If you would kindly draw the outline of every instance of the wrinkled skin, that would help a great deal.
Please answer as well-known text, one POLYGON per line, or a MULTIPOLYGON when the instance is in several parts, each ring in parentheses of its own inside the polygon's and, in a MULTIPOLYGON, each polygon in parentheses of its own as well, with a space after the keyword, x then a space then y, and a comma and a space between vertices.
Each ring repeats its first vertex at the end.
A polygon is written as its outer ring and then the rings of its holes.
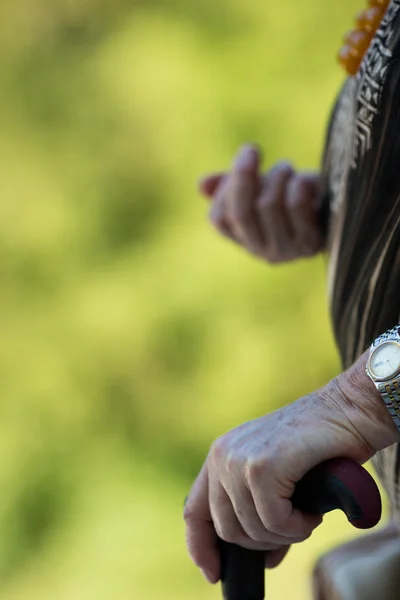
POLYGON ((277 411, 240 425, 215 441, 199 474, 191 489, 184 513, 187 529, 187 544, 190 555, 195 564, 200 567, 209 581, 214 583, 219 580, 220 570, 219 556, 216 547, 217 534, 224 540, 252 549, 273 551, 268 553, 266 566, 273 567, 281 561, 292 543, 303 542, 322 521, 321 516, 309 515, 293 508, 290 501, 295 485, 311 468, 324 461, 334 457, 345 456, 362 464, 372 456, 375 450, 333 398, 336 394, 339 401, 338 385, 331 384, 328 397, 326 390, 302 398, 277 411))

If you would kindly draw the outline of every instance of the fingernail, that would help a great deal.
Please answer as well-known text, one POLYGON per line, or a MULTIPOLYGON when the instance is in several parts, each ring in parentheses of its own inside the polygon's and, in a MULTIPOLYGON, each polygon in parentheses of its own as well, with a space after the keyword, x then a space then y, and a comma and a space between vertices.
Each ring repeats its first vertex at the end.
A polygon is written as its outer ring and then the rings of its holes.
POLYGON ((240 152, 236 160, 235 165, 236 168, 241 171, 246 171, 250 170, 257 169, 258 165, 258 154, 257 149, 252 146, 245 146, 240 152))

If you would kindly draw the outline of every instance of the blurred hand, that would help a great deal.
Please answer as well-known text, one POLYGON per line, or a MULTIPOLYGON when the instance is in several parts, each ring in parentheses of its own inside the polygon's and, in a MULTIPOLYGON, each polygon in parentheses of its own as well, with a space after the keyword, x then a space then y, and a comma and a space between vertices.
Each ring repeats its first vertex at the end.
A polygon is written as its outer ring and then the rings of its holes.
POLYGON ((191 489, 184 509, 187 545, 190 556, 211 583, 216 583, 220 576, 220 560, 217 548, 217 535, 224 540, 250 549, 268 550, 266 567, 276 566, 285 555, 290 545, 307 539, 321 522, 323 517, 304 513, 294 508, 290 500, 297 482, 316 465, 335 457, 347 457, 361 464, 373 456, 375 452, 399 439, 399 433, 373 385, 365 376, 366 354, 351 369, 336 378, 323 388, 275 412, 245 423, 217 439, 212 445, 207 458, 191 489))
POLYGON ((319 175, 312 173, 296 173, 288 163, 283 162, 276 165, 266 174, 259 174, 260 155, 257 148, 248 144, 242 147, 234 162, 231 173, 217 173, 200 179, 199 188, 202 193, 213 200, 209 218, 219 232, 242 246, 254 255, 271 263, 279 263, 303 257, 309 257, 321 251, 324 246, 324 239, 318 223, 317 209, 319 200, 319 175))

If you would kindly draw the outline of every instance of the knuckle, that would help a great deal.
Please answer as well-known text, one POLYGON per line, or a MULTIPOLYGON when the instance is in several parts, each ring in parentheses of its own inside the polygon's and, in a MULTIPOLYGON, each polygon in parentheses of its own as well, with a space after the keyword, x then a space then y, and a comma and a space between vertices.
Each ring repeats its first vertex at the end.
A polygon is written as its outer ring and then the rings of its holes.
POLYGON ((218 437, 213 443, 211 447, 210 452, 211 458, 213 462, 219 462, 225 456, 226 452, 226 443, 224 437, 218 437))
POLYGON ((189 502, 187 502, 184 508, 183 514, 183 518, 185 522, 191 522, 195 520, 195 512, 191 506, 189 502))
POLYGON ((237 459, 236 455, 231 452, 227 453, 225 458, 226 470, 229 475, 230 474, 234 473, 236 470, 237 463, 237 459))
POLYGON ((251 460, 247 462, 246 468, 247 474, 249 481, 256 484, 260 482, 264 478, 268 464, 268 460, 264 457, 263 460, 251 460))
POLYGON ((228 543, 238 543, 241 538, 240 533, 232 527, 227 524, 219 524, 215 526, 218 537, 228 543))

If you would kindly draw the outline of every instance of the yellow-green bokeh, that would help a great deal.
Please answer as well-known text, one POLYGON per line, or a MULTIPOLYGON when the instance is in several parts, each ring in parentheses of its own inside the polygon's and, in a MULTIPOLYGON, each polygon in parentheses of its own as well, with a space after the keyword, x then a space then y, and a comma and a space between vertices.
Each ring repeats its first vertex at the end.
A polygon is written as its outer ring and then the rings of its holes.
MULTIPOLYGON (((206 201, 196 193, 196 181, 202 173, 228 168, 239 145, 252 140, 264 147, 264 169, 284 157, 300 168, 318 168, 328 114, 343 78, 334 58, 341 40, 362 0, 262 0, 136 0, 2 0, 0 7, 1 115, 0 158, 1 389, 0 424, 0 571, 2 600, 157 600, 220 598, 220 590, 207 584, 185 554, 182 502, 214 439, 237 424, 268 412, 324 384, 340 369, 331 333, 325 291, 325 260, 321 257, 276 268, 260 263, 217 236, 208 225, 206 201)), ((283 565, 267 575, 268 598, 306 600, 311 566, 318 554, 354 534, 341 515, 331 515, 309 541, 293 549, 283 565)))

